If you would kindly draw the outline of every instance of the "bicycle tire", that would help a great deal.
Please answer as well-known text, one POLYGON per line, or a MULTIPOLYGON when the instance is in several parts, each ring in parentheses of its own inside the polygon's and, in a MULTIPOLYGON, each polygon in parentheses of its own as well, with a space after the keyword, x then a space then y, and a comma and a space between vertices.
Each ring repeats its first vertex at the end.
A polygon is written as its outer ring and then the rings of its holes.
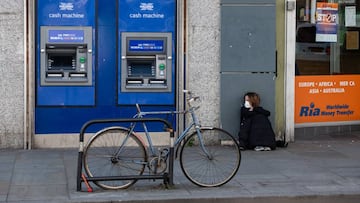
POLYGON ((192 133, 185 141, 181 148, 180 155, 180 166, 185 176, 193 183, 202 187, 217 187, 225 184, 231 180, 236 174, 240 166, 241 160, 241 153, 238 145, 236 139, 223 129, 217 128, 202 128, 200 131, 204 141, 204 145, 207 151, 211 154, 212 158, 208 158, 199 143, 199 137, 196 132, 192 133))
MULTIPOLYGON (((89 141, 84 151, 84 166, 86 174, 90 177, 126 176, 137 175, 141 175, 144 171, 146 165, 147 155, 145 147, 137 136, 133 133, 129 134, 129 129, 121 127, 110 127, 101 130, 94 135, 89 141), (122 145, 123 146, 117 156, 115 155, 122 145)), ((132 180, 122 180, 100 181, 93 181, 96 185, 104 189, 123 189, 132 185, 137 181, 134 179, 132 180)))

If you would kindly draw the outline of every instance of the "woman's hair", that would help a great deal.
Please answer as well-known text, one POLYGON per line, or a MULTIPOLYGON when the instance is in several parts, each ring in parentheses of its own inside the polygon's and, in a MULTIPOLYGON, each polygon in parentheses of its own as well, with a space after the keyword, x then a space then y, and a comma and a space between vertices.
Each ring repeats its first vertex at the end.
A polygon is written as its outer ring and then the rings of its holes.
POLYGON ((256 107, 260 106, 260 97, 257 93, 253 92, 248 92, 244 95, 244 99, 245 101, 245 96, 248 96, 249 97, 249 101, 252 106, 252 107, 256 107))

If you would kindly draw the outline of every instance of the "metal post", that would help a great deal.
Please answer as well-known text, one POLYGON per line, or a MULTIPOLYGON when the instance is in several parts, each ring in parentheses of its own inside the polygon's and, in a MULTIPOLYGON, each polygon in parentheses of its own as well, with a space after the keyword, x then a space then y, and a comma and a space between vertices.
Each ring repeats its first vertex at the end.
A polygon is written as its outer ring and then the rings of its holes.
POLYGON ((84 124, 84 125, 81 129, 79 139, 79 145, 78 160, 77 177, 77 191, 81 191, 81 183, 82 165, 83 152, 84 146, 84 133, 86 129, 89 124, 89 123, 90 122, 84 124))
POLYGON ((173 177, 174 173, 173 175, 174 159, 174 133, 173 129, 171 129, 170 134, 170 141, 169 158, 169 183, 170 185, 174 185, 173 181, 173 177))

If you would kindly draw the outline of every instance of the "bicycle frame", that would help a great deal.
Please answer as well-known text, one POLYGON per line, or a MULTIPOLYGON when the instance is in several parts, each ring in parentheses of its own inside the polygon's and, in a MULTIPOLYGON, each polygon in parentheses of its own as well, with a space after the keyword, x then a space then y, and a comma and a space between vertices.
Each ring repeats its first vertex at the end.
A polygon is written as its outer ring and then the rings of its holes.
MULTIPOLYGON (((190 112, 192 120, 190 124, 185 128, 174 142, 174 146, 177 147, 180 142, 185 138, 193 127, 194 127, 199 139, 201 148, 210 159, 212 157, 211 156, 204 146, 204 143, 203 138, 200 131, 200 123, 198 119, 195 114, 195 107, 190 107, 190 109, 189 110, 181 111, 160 111, 146 112, 142 112, 138 104, 136 104, 137 109, 138 113, 133 116, 133 118, 142 118, 147 115, 158 115, 179 114, 186 114, 190 112)), ((156 156, 156 154, 154 146, 152 142, 152 140, 146 125, 147 124, 143 123, 143 130, 144 128, 146 138, 149 145, 149 149, 151 154, 151 156, 156 156)), ((132 123, 130 129, 130 133, 134 132, 135 127, 137 123, 132 123)))
MULTIPOLYGON (((199 186, 208 187, 220 186, 226 183, 232 179, 240 166, 241 156, 240 150, 235 139, 231 134, 220 128, 212 127, 202 127, 195 113, 198 107, 192 103, 198 99, 198 97, 193 97, 190 91, 183 91, 188 94, 187 103, 187 109, 183 111, 164 111, 142 112, 139 105, 136 104, 137 112, 132 119, 122 120, 105 120, 100 122, 125 122, 130 123, 128 128, 117 126, 105 128, 94 135, 91 139, 83 154, 85 167, 86 173, 91 177, 90 181, 125 180, 131 180, 124 183, 107 184, 107 182, 94 182, 100 187, 106 189, 116 189, 125 188, 133 184, 139 179, 163 179, 172 182, 175 153, 180 149, 180 166, 185 176, 193 183, 199 186), (158 148, 153 144, 152 137, 146 125, 148 121, 161 121, 166 125, 170 134, 170 141, 169 146, 161 146, 158 148), (189 123, 176 139, 174 136, 174 130, 168 120, 157 118, 146 118, 148 114, 152 117, 163 117, 155 115, 184 114, 188 113, 191 115, 189 123), (93 170, 97 173, 103 169, 95 166, 93 163, 103 163, 104 161, 114 168, 119 168, 118 172, 114 173, 110 170, 107 171, 114 177, 97 177, 93 178, 93 170), (145 133, 145 140, 135 132, 136 126, 140 122, 145 133), (111 152, 105 152, 104 156, 96 156, 98 147, 111 148, 111 152), (139 147, 139 155, 127 157, 128 152, 132 153, 134 150, 132 146, 139 147), (118 136, 113 133, 119 133, 119 139, 114 140, 112 136, 118 136), (146 166, 150 175, 143 175, 146 166), (124 167, 126 174, 131 174, 128 176, 124 176, 124 171, 118 167, 124 167), (128 150, 127 152, 122 154, 122 150, 128 150), (115 141, 122 142, 117 145, 115 141)), ((83 142, 83 129, 81 132, 80 141, 83 142)))

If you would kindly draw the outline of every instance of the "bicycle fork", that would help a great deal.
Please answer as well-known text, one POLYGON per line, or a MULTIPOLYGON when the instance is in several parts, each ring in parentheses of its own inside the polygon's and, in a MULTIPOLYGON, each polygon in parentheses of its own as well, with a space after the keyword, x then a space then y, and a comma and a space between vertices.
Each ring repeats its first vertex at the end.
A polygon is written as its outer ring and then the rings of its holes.
POLYGON ((200 146, 201 148, 209 160, 212 160, 213 158, 213 157, 207 149, 205 148, 204 137, 203 137, 199 126, 195 126, 195 127, 197 134, 198 140, 199 138, 200 146))

